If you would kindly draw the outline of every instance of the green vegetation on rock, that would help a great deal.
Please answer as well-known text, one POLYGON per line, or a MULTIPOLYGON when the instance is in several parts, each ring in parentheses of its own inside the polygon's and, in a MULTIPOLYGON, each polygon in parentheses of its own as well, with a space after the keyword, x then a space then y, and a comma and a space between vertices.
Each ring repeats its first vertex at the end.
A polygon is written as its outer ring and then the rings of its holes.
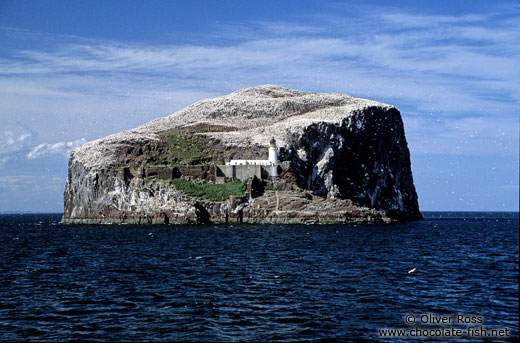
POLYGON ((242 197, 246 189, 246 183, 239 181, 235 181, 222 184, 200 183, 196 183, 188 180, 177 178, 170 181, 177 189, 182 191, 188 195, 213 201, 225 201, 231 196, 242 197))
POLYGON ((201 164, 209 162, 219 158, 219 154, 207 141, 207 137, 198 135, 188 132, 180 132, 173 134, 168 134, 164 136, 169 146, 169 151, 171 155, 170 161, 177 161, 181 163, 196 164, 201 164))

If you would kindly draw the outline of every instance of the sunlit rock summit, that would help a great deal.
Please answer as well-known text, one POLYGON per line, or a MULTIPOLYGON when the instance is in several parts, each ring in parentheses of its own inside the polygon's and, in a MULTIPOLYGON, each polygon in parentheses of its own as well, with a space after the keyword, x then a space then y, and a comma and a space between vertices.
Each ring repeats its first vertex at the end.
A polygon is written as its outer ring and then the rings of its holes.
POLYGON ((64 197, 64 223, 219 223, 232 222, 255 223, 339 223, 384 222, 421 219, 410 163, 410 157, 400 113, 394 106, 341 94, 304 92, 271 85, 264 85, 240 90, 222 97, 200 101, 167 117, 156 119, 140 127, 87 143, 72 152, 69 163, 69 171, 64 197))

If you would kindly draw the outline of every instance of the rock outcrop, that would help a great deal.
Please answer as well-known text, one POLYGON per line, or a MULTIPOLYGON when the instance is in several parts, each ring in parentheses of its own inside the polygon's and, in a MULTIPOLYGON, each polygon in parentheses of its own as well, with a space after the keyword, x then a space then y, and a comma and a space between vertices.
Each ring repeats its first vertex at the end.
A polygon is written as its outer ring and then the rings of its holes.
POLYGON ((201 101, 169 116, 152 121, 140 127, 87 143, 71 152, 68 177, 64 197, 64 223, 219 223, 223 222, 286 223, 309 222, 332 223, 355 222, 387 222, 391 220, 421 220, 410 164, 410 158, 400 113, 395 107, 377 102, 344 95, 304 92, 268 85, 240 90, 223 97, 201 101), (276 138, 279 149, 279 159, 285 166, 278 180, 263 181, 264 190, 212 201, 195 196, 175 187, 171 180, 187 174, 193 180, 193 170, 200 168, 197 182, 214 183, 216 177, 202 177, 214 172, 215 166, 231 159, 266 159, 270 137, 276 138))

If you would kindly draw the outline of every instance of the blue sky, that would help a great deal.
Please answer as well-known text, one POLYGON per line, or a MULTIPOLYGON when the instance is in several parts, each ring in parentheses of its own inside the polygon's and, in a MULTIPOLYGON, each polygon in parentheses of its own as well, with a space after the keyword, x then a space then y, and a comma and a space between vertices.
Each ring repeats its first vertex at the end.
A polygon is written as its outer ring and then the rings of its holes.
POLYGON ((385 1, 106 1, 0 1, 0 211, 30 211, 61 212, 69 151, 85 142, 140 125, 158 117, 168 115, 198 100, 223 95, 241 88, 264 84, 276 84, 300 90, 346 93, 392 104, 401 110, 411 153, 413 173, 421 210, 518 210, 519 181, 520 5, 515 2, 463 1, 402 1, 389 4, 385 1))

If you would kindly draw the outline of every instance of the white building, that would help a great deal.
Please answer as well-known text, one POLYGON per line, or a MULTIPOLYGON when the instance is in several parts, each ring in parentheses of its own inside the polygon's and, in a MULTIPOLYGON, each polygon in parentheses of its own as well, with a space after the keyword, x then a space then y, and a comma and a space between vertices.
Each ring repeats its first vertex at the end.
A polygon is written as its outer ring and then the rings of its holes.
POLYGON ((249 165, 272 166, 276 166, 278 162, 276 142, 273 137, 270 142, 268 158, 268 160, 232 160, 229 162, 224 163, 227 165, 237 166, 240 165, 249 165))
POLYGON ((269 166, 272 164, 271 161, 267 160, 231 160, 230 162, 226 162, 226 165, 235 165, 233 166, 242 165, 256 165, 269 166))

